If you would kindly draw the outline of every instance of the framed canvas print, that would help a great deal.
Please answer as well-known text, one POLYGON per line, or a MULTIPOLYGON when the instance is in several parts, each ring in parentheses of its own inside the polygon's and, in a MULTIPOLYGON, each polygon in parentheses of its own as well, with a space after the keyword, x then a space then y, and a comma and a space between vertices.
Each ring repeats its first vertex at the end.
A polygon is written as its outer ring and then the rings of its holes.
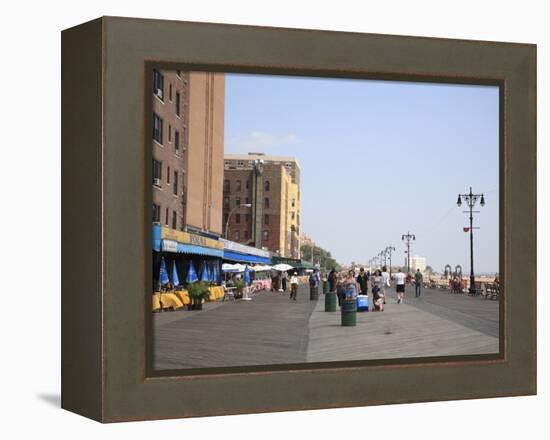
POLYGON ((536 49, 534 45, 104 17, 62 32, 62 407, 102 422, 109 422, 536 394, 536 49))

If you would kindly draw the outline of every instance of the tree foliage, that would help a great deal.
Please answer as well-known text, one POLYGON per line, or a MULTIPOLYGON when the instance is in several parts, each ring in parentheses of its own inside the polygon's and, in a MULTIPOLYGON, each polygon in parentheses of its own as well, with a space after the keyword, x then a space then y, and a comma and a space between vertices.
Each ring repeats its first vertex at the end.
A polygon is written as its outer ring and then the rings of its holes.
POLYGON ((308 244, 303 244, 301 247, 301 256, 302 260, 308 261, 312 261, 312 259, 314 263, 319 263, 322 269, 329 270, 333 268, 337 270, 341 270, 341 265, 333 258, 330 252, 318 246, 312 246, 308 244))

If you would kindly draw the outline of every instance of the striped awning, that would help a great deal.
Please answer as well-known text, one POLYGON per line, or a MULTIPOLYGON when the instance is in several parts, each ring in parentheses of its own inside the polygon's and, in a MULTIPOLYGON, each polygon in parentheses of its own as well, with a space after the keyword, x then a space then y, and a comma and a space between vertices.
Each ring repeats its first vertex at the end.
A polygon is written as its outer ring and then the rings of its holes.
POLYGON ((248 254, 244 254, 237 252, 225 250, 223 252, 223 258, 226 260, 239 262, 252 263, 271 264, 271 259, 269 258, 253 255, 248 254))
POLYGON ((195 255, 210 256, 222 258, 224 253, 224 251, 220 249, 216 249, 199 246, 195 245, 177 243, 177 253, 193 254, 195 255))

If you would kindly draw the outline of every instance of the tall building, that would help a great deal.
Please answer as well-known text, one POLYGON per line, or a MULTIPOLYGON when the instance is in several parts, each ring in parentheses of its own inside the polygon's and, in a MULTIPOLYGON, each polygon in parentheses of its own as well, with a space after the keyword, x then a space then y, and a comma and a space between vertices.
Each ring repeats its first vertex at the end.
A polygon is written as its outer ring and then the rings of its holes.
POLYGON ((171 283, 173 270, 179 272, 179 278, 184 280, 193 262, 197 271, 207 266, 211 270, 220 265, 224 246, 219 237, 222 232, 222 204, 225 94, 225 78, 223 74, 202 72, 188 72, 172 70, 153 70, 152 125, 153 184, 152 201, 153 241, 153 277, 156 286, 163 260, 168 269, 171 283))
POLYGON ((250 153, 246 155, 238 155, 226 154, 224 161, 223 206, 224 234, 228 239, 259 248, 265 248, 282 257, 300 258, 300 228, 301 222, 300 165, 294 157, 269 156, 259 153, 250 153))
POLYGON ((408 260, 406 256, 405 258, 404 265, 404 271, 405 269, 406 271, 408 262, 409 262, 411 271, 415 273, 418 268, 421 272, 425 272, 427 264, 426 263, 426 257, 418 256, 411 255, 408 260))
POLYGON ((222 231, 223 140, 224 132, 224 75, 213 73, 153 70, 153 221, 173 230, 203 232, 220 235, 222 231))

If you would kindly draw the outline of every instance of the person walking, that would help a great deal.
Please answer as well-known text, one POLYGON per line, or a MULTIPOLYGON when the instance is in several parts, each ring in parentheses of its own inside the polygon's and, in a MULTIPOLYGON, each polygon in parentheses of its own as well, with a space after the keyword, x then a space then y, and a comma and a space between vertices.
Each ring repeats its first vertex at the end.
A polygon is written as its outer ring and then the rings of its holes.
POLYGON ((295 301, 297 300, 298 280, 297 272, 294 272, 291 277, 290 280, 291 289, 290 296, 290 300, 294 300, 295 301))
POLYGON ((420 297, 421 295, 421 288, 423 280, 423 276, 418 267, 414 277, 415 279, 415 294, 416 298, 420 297))
POLYGON ((386 296, 385 287, 390 287, 390 276, 387 270, 387 267, 383 265, 381 274, 383 281, 381 288, 383 300, 384 304, 386 304, 386 296))
POLYGON ((328 276, 329 287, 329 291, 332 292, 336 292, 337 282, 337 273, 335 269, 333 267, 328 276))
POLYGON ((362 295, 367 295, 368 293, 368 277, 364 269, 365 268, 361 268, 359 274, 356 279, 357 282, 359 286, 361 296, 362 295))
POLYGON ((405 290, 405 286, 406 276, 403 272, 402 269, 399 269, 398 273, 396 273, 394 277, 396 281, 396 290, 398 298, 397 301, 398 304, 402 304, 405 290))
POLYGON ((384 279, 382 273, 379 269, 374 272, 374 274, 372 277, 372 287, 373 299, 374 311, 383 311, 384 309, 385 300, 384 279))
POLYGON ((288 275, 287 271, 283 271, 281 275, 281 280, 283 292, 286 292, 287 290, 288 275))
POLYGON ((344 282, 344 299, 354 299, 356 298, 360 288, 355 276, 354 270, 350 270, 344 282))

